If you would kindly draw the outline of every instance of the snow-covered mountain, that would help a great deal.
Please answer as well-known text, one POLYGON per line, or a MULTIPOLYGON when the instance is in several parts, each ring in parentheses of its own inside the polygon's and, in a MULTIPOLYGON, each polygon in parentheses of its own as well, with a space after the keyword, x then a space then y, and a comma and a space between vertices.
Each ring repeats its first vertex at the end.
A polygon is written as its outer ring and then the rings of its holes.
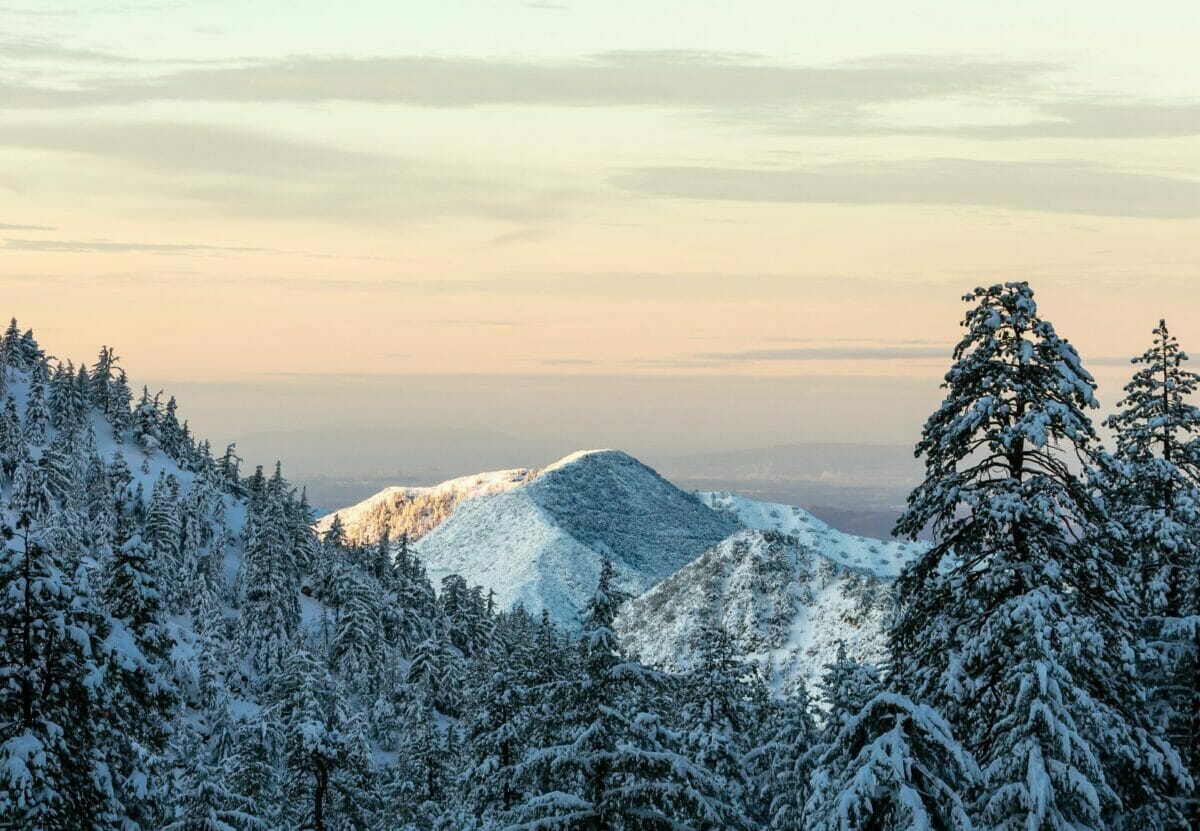
POLYGON ((389 487, 359 503, 324 516, 313 527, 323 535, 331 526, 336 516, 341 521, 346 540, 360 544, 374 544, 385 530, 393 541, 405 534, 414 541, 422 537, 450 516, 464 499, 503 492, 518 486, 536 475, 536 471, 520 468, 477 474, 453 479, 431 487, 389 487))
POLYGON ((883 656, 891 584, 903 566, 923 550, 920 543, 873 540, 838 532, 799 507, 758 502, 726 493, 700 494, 703 503, 734 519, 744 527, 626 606, 616 624, 626 647, 643 661, 668 669, 684 669, 692 663, 697 637, 704 626, 720 625, 745 657, 770 665, 774 685, 785 690, 797 677, 813 688, 825 664, 834 659, 840 641, 855 658, 877 659, 883 656))
MULTIPOLYGON (((875 540, 840 532, 799 507, 761 502, 722 492, 688 495, 627 454, 609 450, 576 453, 541 470, 517 469, 464 477, 430 488, 391 488, 338 514, 349 539, 373 542, 384 527, 394 536, 407 531, 435 584, 449 574, 460 574, 470 584, 492 589, 502 607, 519 603, 534 612, 547 609, 555 620, 570 625, 594 586, 602 554, 612 557, 625 589, 634 596, 617 623, 628 648, 645 661, 677 670, 689 666, 700 627, 717 621, 729 632, 742 655, 772 665, 778 686, 798 677, 812 684, 843 641, 852 656, 882 658, 891 581, 922 548, 921 544, 875 540)), ((332 515, 318 524, 318 530, 328 529, 332 515)))
POLYGON ((631 456, 615 450, 577 452, 541 470, 517 486, 463 501, 455 511, 417 544, 417 550, 434 582, 453 572, 496 593, 496 600, 505 607, 519 602, 531 611, 548 610, 556 621, 570 624, 594 589, 603 555, 612 558, 622 588, 633 594, 641 593, 688 563, 733 532, 737 527, 735 518, 709 509, 696 496, 683 492, 631 456))

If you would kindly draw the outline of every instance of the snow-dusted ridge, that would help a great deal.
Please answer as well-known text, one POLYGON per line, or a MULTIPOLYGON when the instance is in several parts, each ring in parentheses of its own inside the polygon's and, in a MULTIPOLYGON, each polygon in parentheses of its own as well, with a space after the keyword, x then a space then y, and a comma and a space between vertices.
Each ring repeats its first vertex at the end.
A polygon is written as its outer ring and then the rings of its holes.
POLYGON ((419 487, 389 487, 356 504, 325 515, 314 524, 315 531, 323 535, 332 525, 335 517, 341 521, 346 537, 351 542, 369 544, 376 542, 385 530, 393 540, 406 533, 412 541, 420 539, 448 517, 466 499, 498 493, 517 487, 536 475, 536 471, 522 468, 474 474, 456 478, 433 486, 419 487))
POLYGON ((825 665, 833 660, 841 642, 852 656, 876 661, 884 657, 892 582, 902 569, 925 549, 922 543, 873 540, 839 532, 799 507, 759 502, 727 493, 701 493, 702 502, 737 519, 743 528, 626 606, 616 624, 627 649, 645 662, 669 669, 684 669, 692 664, 698 635, 705 626, 717 625, 728 633, 741 654, 769 668, 774 686, 784 691, 800 679, 813 691, 825 665))
POLYGON ((715 510, 731 515, 745 528, 774 531, 795 537, 798 543, 841 566, 868 572, 884 578, 897 578, 903 568, 925 550, 925 544, 899 540, 881 540, 863 537, 839 531, 798 506, 756 501, 727 492, 710 492, 697 494, 704 503, 715 510))

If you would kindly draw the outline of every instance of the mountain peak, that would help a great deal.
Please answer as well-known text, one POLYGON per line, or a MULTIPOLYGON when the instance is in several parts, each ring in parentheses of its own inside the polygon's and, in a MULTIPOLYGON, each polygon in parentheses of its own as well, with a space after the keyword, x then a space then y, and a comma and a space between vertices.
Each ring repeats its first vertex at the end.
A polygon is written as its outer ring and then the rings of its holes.
MULTIPOLYGON (((558 622, 572 623, 594 588, 602 558, 612 559, 622 589, 638 594, 685 565, 737 529, 737 521, 706 506, 627 453, 612 448, 577 451, 539 470, 521 469, 463 477, 429 488, 390 488, 353 507, 338 512, 349 539, 371 543, 386 529, 394 537, 408 533, 434 582, 455 572, 473 583, 495 591, 500 605, 520 603, 532 612, 546 608, 558 622)), ((317 525, 319 531, 332 523, 332 515, 317 525)))
POLYGON ((546 473, 561 469, 587 459, 630 461, 638 461, 625 452, 610 448, 600 448, 598 449, 578 450, 546 466, 541 472, 546 473))

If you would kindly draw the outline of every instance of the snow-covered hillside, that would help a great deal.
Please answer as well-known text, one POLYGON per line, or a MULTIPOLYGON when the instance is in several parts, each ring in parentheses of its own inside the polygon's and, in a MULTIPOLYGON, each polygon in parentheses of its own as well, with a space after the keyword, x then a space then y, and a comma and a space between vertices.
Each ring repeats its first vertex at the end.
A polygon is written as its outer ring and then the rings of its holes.
POLYGON ((596 584, 603 555, 612 558, 622 589, 639 594, 690 562, 737 529, 734 518, 709 509, 694 496, 681 491, 634 458, 615 450, 578 452, 546 468, 516 487, 463 501, 448 519, 423 538, 416 548, 434 582, 453 572, 496 592, 496 600, 505 607, 519 602, 532 612, 547 609, 555 620, 570 624, 596 584))
POLYGON ((802 508, 795 506, 757 501, 726 492, 698 493, 702 501, 713 509, 731 516, 741 525, 747 528, 773 531, 796 537, 798 543, 815 551, 839 565, 871 573, 882 578, 894 578, 900 574, 901 569, 926 548, 921 544, 898 540, 885 541, 849 534, 835 529, 802 508))
POLYGON ((535 475, 535 471, 521 468, 476 474, 453 479, 431 487, 389 487, 361 502, 322 517, 314 527, 321 535, 330 529, 335 517, 340 520, 347 540, 353 543, 370 544, 377 542, 385 530, 393 541, 406 533, 411 541, 419 539, 449 517, 464 499, 502 492, 520 485, 535 475))
POLYGON ((729 633, 740 654, 771 666, 773 683, 782 690, 799 678, 813 690, 824 665, 832 661, 841 641, 853 657, 877 660, 883 656, 891 584, 902 568, 922 550, 920 543, 871 540, 838 532, 798 507, 758 502, 726 493, 700 494, 704 503, 734 518, 745 527, 626 606, 616 624, 626 647, 643 661, 666 668, 681 669, 691 666, 699 633, 706 626, 716 624, 729 633))

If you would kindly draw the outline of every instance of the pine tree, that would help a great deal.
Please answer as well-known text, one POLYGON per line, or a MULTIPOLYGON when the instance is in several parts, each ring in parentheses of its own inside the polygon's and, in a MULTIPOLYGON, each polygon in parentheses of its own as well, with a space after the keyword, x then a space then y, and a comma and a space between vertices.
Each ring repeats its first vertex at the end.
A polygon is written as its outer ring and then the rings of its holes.
MULTIPOLYGON (((1124 389, 1126 394, 1106 423, 1116 437, 1116 455, 1101 477, 1110 509, 1130 532, 1134 577, 1141 591, 1143 631, 1154 656, 1147 669, 1153 713, 1189 767, 1193 783, 1200 783, 1200 409, 1189 402, 1200 384, 1200 376, 1184 367, 1188 359, 1164 321, 1159 321, 1152 347, 1131 362, 1139 368, 1124 389)), ((1182 804, 1194 828, 1200 828, 1200 800, 1192 796, 1182 804)))
POLYGON ((50 422, 50 414, 46 399, 46 390, 44 382, 41 378, 39 373, 32 373, 32 378, 29 389, 29 396, 26 404, 25 417, 23 428, 25 440, 32 445, 40 445, 45 442, 50 422))
POLYGON ((242 599, 242 642, 253 667, 263 674, 278 666, 299 623, 299 576, 293 558, 284 507, 276 500, 267 498, 257 510, 253 510, 247 522, 245 547, 239 583, 242 599))
POLYGON ((16 530, 5 527, 6 544, 0 552, 0 815, 16 827, 56 831, 108 825, 149 828, 138 821, 153 818, 161 794, 147 787, 134 796, 124 786, 138 772, 139 760, 128 756, 124 747, 113 744, 113 736, 139 728, 126 708, 110 706, 120 693, 95 683, 111 674, 145 666, 137 649, 120 636, 92 593, 86 567, 69 577, 60 569, 61 555, 42 546, 28 515, 23 515, 16 530))
POLYGON ((188 570, 182 556, 182 530, 183 520, 179 496, 179 482, 174 475, 162 474, 156 481, 152 489, 144 520, 144 538, 151 549, 159 584, 167 607, 176 612, 182 611, 187 583, 188 570))
POLYGON ((19 463, 27 454, 27 443, 25 439, 21 419, 17 409, 15 400, 10 394, 6 399, 3 411, 0 415, 0 465, 6 478, 11 478, 14 474, 19 463))
POLYGON ((106 710, 122 715, 107 735, 108 743, 127 759, 135 761, 132 768, 116 785, 127 814, 147 831, 157 826, 163 805, 152 803, 144 804, 143 790, 162 792, 165 788, 164 758, 170 734, 170 724, 179 694, 170 680, 170 651, 174 643, 167 630, 164 605, 152 570, 150 549, 136 536, 126 542, 108 562, 103 587, 103 595, 113 619, 108 644, 112 644, 117 669, 110 678, 105 704, 106 710))
POLYGON ((824 732, 827 739, 831 740, 849 720, 861 712, 865 704, 884 690, 878 669, 871 664, 849 659, 843 642, 839 642, 835 662, 826 665, 820 686, 822 697, 828 710, 824 718, 825 726, 824 732))
POLYGON ((143 387, 142 395, 133 411, 132 420, 132 429, 135 442, 145 455, 142 467, 143 472, 149 472, 149 459, 161 445, 160 418, 158 399, 158 395, 151 397, 147 388, 143 387))
MULTIPOLYGON (((831 831, 937 829, 944 831, 968 831, 973 827, 962 796, 979 775, 973 759, 957 743, 948 724, 937 713, 896 693, 880 692, 842 724, 822 756, 812 777, 812 793, 804 808, 803 828, 807 831, 831 831)), ((1038 827, 1022 825, 1000 825, 995 828, 1038 827)))
POLYGON ((896 530, 913 538, 930 527, 936 544, 899 578, 898 617, 892 633, 893 669, 900 692, 939 711, 980 762, 984 778, 973 811, 982 824, 995 828, 1089 828, 1119 824, 1138 810, 1141 823, 1170 823, 1176 814, 1166 795, 1183 780, 1177 755, 1155 732, 1145 713, 1145 694, 1133 669, 1134 639, 1128 610, 1133 597, 1119 564, 1124 558, 1120 530, 1109 523, 1072 460, 1091 465, 1097 441, 1086 410, 1096 407, 1094 384, 1075 351, 1038 313, 1031 288, 1023 282, 977 289, 964 298, 971 306, 945 382, 946 401, 927 421, 916 452, 925 457, 926 479, 914 491, 896 530))
POLYGON ((338 591, 341 603, 331 647, 334 665, 352 690, 364 695, 373 694, 378 682, 377 671, 382 662, 382 630, 380 620, 380 600, 373 586, 351 569, 341 569, 342 583, 338 591))
POLYGON ((462 777, 466 801, 477 820, 500 818, 511 812, 521 794, 516 784, 516 768, 525 748, 525 723, 528 692, 524 689, 516 655, 508 648, 493 661, 483 662, 477 667, 480 676, 472 686, 468 699, 474 703, 473 711, 467 721, 465 741, 468 760, 462 777))
POLYGON ((282 783, 277 764, 284 742, 280 725, 274 720, 271 712, 255 714, 237 729, 236 752, 223 763, 223 776, 230 792, 246 800, 244 811, 260 820, 269 828, 281 828, 275 821, 282 808, 282 783))
POLYGON ((531 785, 531 793, 516 807, 514 829, 593 829, 611 831, 622 828, 703 829, 743 828, 748 824, 714 775, 679 753, 680 737, 667 729, 658 715, 640 706, 649 703, 644 691, 656 683, 652 672, 621 659, 618 639, 611 626, 624 596, 613 585, 614 572, 611 561, 603 560, 598 588, 586 607, 579 647, 581 651, 580 674, 561 685, 560 709, 552 716, 557 721, 557 742, 530 750, 519 769, 523 780, 531 785))
POLYGON ((761 715, 751 711, 754 698, 747 668, 735 657, 733 645, 727 633, 719 625, 709 624, 701 629, 695 665, 687 678, 680 714, 684 750, 690 759, 716 777, 722 791, 736 804, 749 809, 756 801, 745 757, 749 751, 755 720, 761 715))
POLYGON ((348 714, 346 696, 338 683, 313 656, 300 646, 293 645, 273 677, 270 686, 271 716, 281 727, 286 765, 290 775, 285 782, 285 815, 292 827, 308 828, 319 831, 336 828, 337 824, 331 823, 330 807, 347 765, 348 752, 362 744, 356 737, 361 730, 348 714))
POLYGON ((181 458, 185 449, 184 444, 184 432, 177 415, 177 403, 174 396, 170 396, 164 409, 160 421, 160 444, 164 452, 172 458, 177 459, 181 458))
POLYGON ((15 316, 6 329, 3 338, 3 363, 8 367, 19 370, 27 369, 22 342, 22 337, 15 316))
POLYGON ((112 350, 106 346, 102 346, 92 370, 89 380, 90 400, 106 417, 110 416, 113 399, 112 391, 113 375, 114 369, 119 360, 112 350))
POLYGON ((114 439, 118 444, 123 443, 125 432, 133 428, 133 416, 131 411, 132 393, 124 370, 119 370, 110 390, 107 414, 109 423, 112 428, 114 439))
POLYGON ((180 788, 175 800, 174 820, 162 827, 162 831, 256 831, 267 827, 265 822, 255 815, 252 801, 238 794, 229 787, 219 766, 214 766, 206 756, 198 754, 187 759, 180 788))
POLYGON ((242 495, 240 471, 240 464, 242 460, 236 453, 236 443, 231 443, 227 447, 223 455, 216 463, 218 477, 229 492, 238 495, 242 495))
POLYGON ((787 697, 767 701, 757 715, 763 719, 765 710, 764 739, 749 755, 748 759, 756 773, 758 792, 767 809, 766 827, 772 831, 802 831, 803 809, 810 793, 814 753, 818 745, 817 727, 809 710, 809 699, 802 681, 787 697))

